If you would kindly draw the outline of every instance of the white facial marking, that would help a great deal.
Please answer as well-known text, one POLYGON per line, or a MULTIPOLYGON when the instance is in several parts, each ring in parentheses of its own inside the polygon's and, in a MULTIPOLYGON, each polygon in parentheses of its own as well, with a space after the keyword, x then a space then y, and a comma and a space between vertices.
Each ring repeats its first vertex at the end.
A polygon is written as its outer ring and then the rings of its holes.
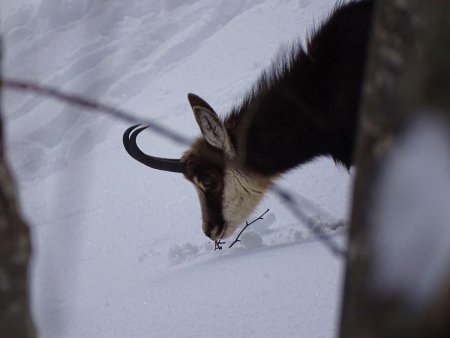
POLYGON ((233 234, 239 224, 245 220, 261 200, 270 183, 269 179, 256 176, 249 176, 233 168, 226 168, 224 175, 224 186, 222 206, 223 210, 223 215, 225 222, 225 228, 221 238, 226 238, 233 234))

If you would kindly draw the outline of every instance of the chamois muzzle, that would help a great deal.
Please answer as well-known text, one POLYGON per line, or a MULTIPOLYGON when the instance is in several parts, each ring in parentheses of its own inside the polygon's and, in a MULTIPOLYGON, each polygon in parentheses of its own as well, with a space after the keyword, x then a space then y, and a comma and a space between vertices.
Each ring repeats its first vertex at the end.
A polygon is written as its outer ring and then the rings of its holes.
POLYGON ((169 159, 156 157, 148 155, 141 151, 137 145, 136 140, 137 136, 144 130, 149 126, 134 125, 126 130, 123 136, 123 144, 126 150, 131 157, 145 165, 155 169, 172 172, 180 173, 184 173, 185 169, 184 163, 179 159, 169 159))

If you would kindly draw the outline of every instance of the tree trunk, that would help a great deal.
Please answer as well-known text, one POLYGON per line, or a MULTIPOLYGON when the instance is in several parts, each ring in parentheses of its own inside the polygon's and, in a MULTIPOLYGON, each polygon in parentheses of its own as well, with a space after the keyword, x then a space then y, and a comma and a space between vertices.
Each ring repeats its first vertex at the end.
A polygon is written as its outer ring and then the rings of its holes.
MULTIPOLYGON (((0 337, 7 338, 35 337, 35 333, 30 314, 28 294, 28 283, 27 272, 30 253, 30 236, 28 228, 21 218, 17 206, 14 186, 8 169, 5 163, 3 138, 2 137, 2 124, 0 119, 0 337)), ((1 106, 1 95, 0 97, 0 108, 1 106)))
POLYGON ((340 338, 401 337, 450 337, 450 275, 445 286, 439 291, 440 297, 433 300, 432 305, 425 313, 418 314, 411 312, 395 297, 380 298, 371 292, 370 283, 370 275, 377 252, 371 247, 369 239, 370 227, 376 225, 370 224, 371 198, 383 160, 404 126, 418 114, 427 111, 437 111, 450 118, 450 1, 398 0, 378 0, 376 6, 372 39, 369 48, 369 56, 366 72, 366 80, 363 90, 363 100, 361 108, 358 147, 356 155, 357 170, 353 195, 349 248, 340 327, 340 338))

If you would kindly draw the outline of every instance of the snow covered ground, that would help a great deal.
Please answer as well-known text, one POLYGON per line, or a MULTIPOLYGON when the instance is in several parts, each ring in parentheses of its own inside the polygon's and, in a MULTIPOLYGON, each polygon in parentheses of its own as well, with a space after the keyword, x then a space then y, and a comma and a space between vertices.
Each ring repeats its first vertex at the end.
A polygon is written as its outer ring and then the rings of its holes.
MULTIPOLYGON (((195 190, 179 175, 150 170, 129 157, 122 147, 122 133, 129 126, 122 122, 45 98, 9 92, 4 95, 4 116, 9 158, 19 188, 22 207, 32 228, 34 252, 31 280, 33 312, 41 337, 334 337, 336 332, 342 282, 343 262, 329 252, 293 217, 276 197, 268 195, 254 213, 255 217, 270 208, 264 220, 254 224, 237 246, 217 252, 201 231, 199 207, 195 190)), ((333 7, 335 0, 168 0, 153 1, 133 0, 1 0, 1 24, 5 53, 3 69, 6 76, 33 80, 133 111, 137 117, 151 118, 191 138, 199 133, 185 95, 190 91, 203 97, 223 115, 238 100, 281 48, 306 35, 333 7)), ((342 229, 334 231, 333 227, 347 217, 351 175, 328 159, 319 159, 285 176, 280 182, 281 186, 295 189, 301 208, 342 244, 345 240, 342 229)), ((156 155, 178 158, 185 149, 148 132, 139 137, 141 146, 156 155)))

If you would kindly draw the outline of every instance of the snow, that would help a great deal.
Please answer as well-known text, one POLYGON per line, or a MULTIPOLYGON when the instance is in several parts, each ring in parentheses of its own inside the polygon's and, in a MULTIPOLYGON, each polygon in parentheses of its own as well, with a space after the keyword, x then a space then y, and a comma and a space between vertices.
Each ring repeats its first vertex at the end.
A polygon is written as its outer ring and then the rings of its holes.
MULTIPOLYGON (((122 147, 122 134, 129 124, 45 98, 9 91, 4 93, 4 117, 8 155, 18 187, 21 205, 32 229, 34 253, 31 271, 31 295, 33 312, 41 337, 316 337, 334 337, 336 332, 344 262, 332 254, 289 213, 282 202, 270 194, 261 202, 249 221, 271 208, 264 220, 253 223, 234 248, 214 251, 214 245, 202 234, 198 201, 194 188, 179 175, 151 170, 130 158, 122 147)), ((5 50, 3 70, 6 76, 36 81, 133 111, 137 118, 150 118, 191 138, 199 133, 186 98, 188 91, 203 96, 222 117, 242 96, 282 47, 302 38, 334 7, 335 0, 305 0, 168 0, 154 1, 6 0, 0 2, 3 41, 5 50)), ((345 240, 342 225, 347 217, 351 175, 328 159, 318 159, 280 178, 279 184, 293 192, 302 210, 342 245, 345 240)), ((142 134, 139 140, 141 147, 158 156, 179 157, 185 148, 154 135, 150 131, 142 134)))
POLYGON ((450 199, 450 138, 448 131, 448 123, 430 112, 412 123, 392 148, 382 169, 374 196, 371 220, 372 228, 370 239, 372 248, 376 252, 372 276, 372 285, 377 294, 400 297, 405 304, 417 311, 427 308, 435 297, 450 273, 450 209, 448 208, 450 199))

